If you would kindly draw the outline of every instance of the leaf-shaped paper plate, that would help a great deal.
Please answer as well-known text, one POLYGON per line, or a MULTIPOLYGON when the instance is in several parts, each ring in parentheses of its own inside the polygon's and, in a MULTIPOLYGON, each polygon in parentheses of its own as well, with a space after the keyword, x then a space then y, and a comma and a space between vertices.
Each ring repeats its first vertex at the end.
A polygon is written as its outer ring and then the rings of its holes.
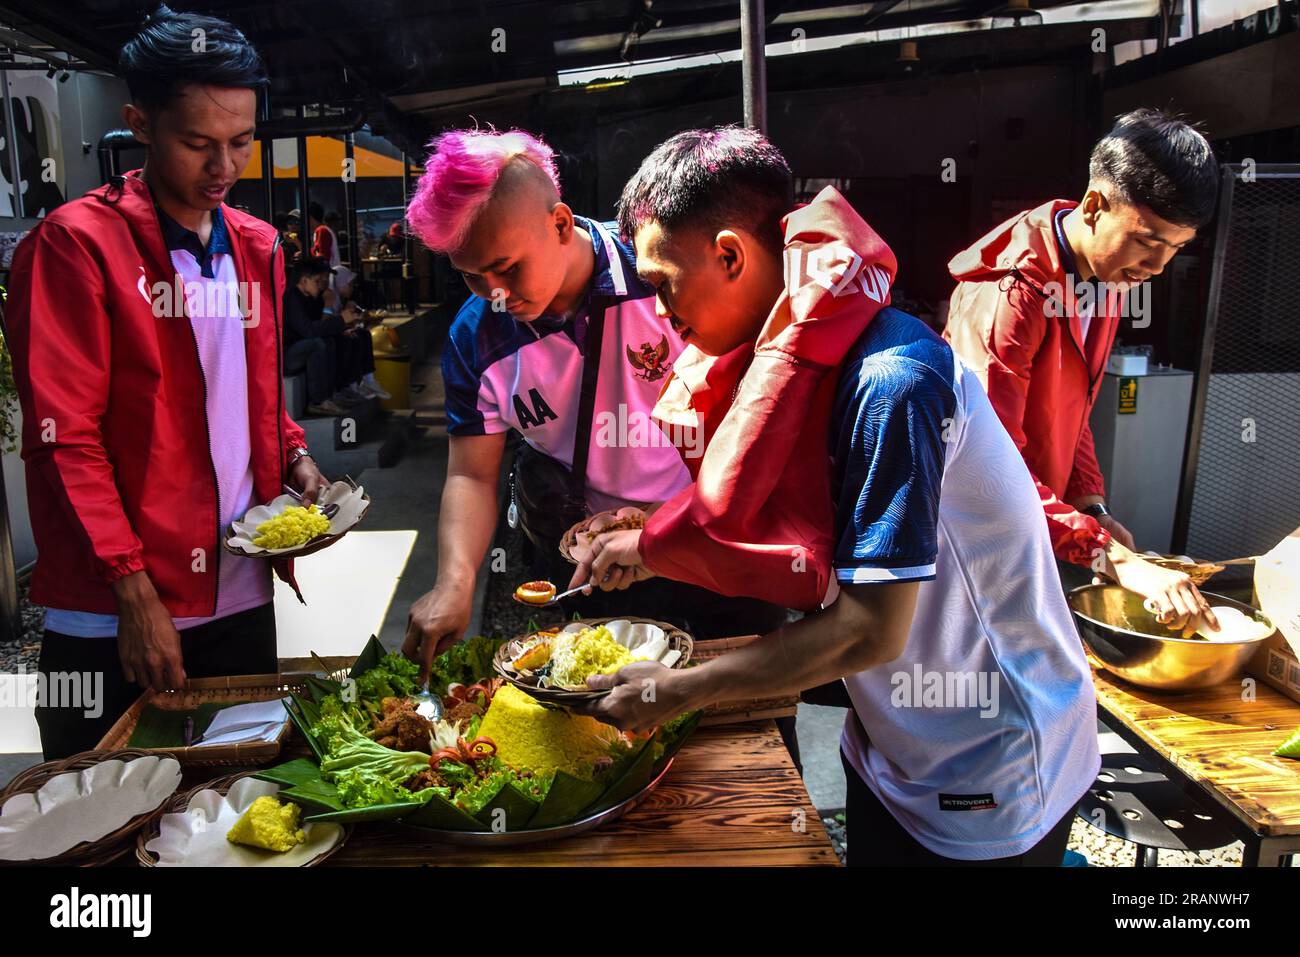
POLYGON ((278 783, 243 776, 216 788, 195 789, 182 804, 178 803, 162 816, 152 834, 143 834, 136 853, 143 863, 159 866, 311 866, 333 853, 348 836, 345 828, 332 824, 303 823, 306 841, 285 852, 273 852, 231 843, 226 838, 227 833, 258 796, 288 796, 278 783))
POLYGON ((241 520, 233 522, 228 530, 224 543, 226 550, 241 556, 273 559, 299 557, 311 554, 334 543, 359 523, 368 511, 370 500, 363 488, 348 481, 341 480, 333 483, 318 496, 317 505, 322 508, 329 505, 338 505, 338 511, 329 520, 329 531, 305 543, 291 548, 266 548, 253 544, 259 524, 283 513, 288 507, 301 505, 300 501, 287 494, 280 495, 269 503, 250 508, 241 520))

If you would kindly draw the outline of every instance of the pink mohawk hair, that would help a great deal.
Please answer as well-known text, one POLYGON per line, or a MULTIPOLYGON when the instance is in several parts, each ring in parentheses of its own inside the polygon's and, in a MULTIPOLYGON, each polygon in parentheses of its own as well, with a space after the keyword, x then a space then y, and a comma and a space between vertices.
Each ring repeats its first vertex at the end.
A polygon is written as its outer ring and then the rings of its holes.
POLYGON ((517 157, 527 160, 545 172, 559 192, 560 184, 552 149, 538 138, 517 128, 504 133, 495 130, 463 129, 443 133, 432 141, 424 171, 405 214, 411 231, 429 248, 437 252, 448 252, 459 247, 478 213, 491 196, 502 170, 517 157))

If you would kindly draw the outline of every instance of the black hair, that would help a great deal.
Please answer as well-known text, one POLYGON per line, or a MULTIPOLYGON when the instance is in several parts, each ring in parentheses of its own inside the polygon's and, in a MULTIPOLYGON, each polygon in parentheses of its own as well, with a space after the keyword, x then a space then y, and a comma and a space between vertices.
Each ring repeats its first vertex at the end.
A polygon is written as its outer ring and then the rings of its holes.
POLYGON ((139 32, 123 46, 118 59, 119 72, 125 79, 133 102, 147 110, 163 109, 187 85, 199 84, 260 90, 269 82, 260 55, 239 30, 226 21, 194 13, 178 13, 160 4, 145 20, 139 32))
POLYGON ((1179 226, 1199 228, 1212 220, 1216 208, 1219 168, 1210 145, 1201 133, 1177 116, 1155 109, 1141 108, 1118 117, 1113 128, 1092 150, 1089 168, 1090 179, 1112 185, 1119 195, 1112 197, 1127 204, 1145 206, 1162 219, 1179 226))
POLYGON ((321 257, 306 256, 294 263, 291 273, 291 282, 295 284, 303 278, 330 274, 331 268, 327 260, 321 257))
POLYGON ((322 205, 318 202, 312 201, 308 206, 308 215, 319 222, 324 222, 324 211, 322 205))
POLYGON ((685 131, 664 141, 646 158, 624 188, 618 206, 618 223, 623 236, 630 240, 639 226, 652 219, 666 229, 696 226, 714 231, 739 225, 776 251, 783 245, 779 221, 794 207, 793 178, 785 157, 759 131, 735 125, 685 131))

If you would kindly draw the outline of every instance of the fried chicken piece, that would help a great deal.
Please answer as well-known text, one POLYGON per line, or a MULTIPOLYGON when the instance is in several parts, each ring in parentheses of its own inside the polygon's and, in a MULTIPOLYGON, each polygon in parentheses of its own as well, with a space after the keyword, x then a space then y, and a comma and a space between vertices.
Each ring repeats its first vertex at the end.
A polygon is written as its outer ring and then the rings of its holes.
POLYGON ((433 728, 432 722, 420 715, 414 711, 406 711, 399 714, 396 732, 397 744, 390 746, 400 751, 427 751, 430 746, 430 738, 433 728))
POLYGON ((384 737, 397 734, 399 723, 403 715, 414 713, 414 704, 410 699, 391 697, 385 699, 381 702, 384 712, 383 720, 377 720, 375 726, 370 733, 371 737, 377 740, 384 737))
POLYGON ((445 713, 444 720, 455 724, 462 728, 471 717, 484 715, 484 707, 473 701, 459 701, 445 713))

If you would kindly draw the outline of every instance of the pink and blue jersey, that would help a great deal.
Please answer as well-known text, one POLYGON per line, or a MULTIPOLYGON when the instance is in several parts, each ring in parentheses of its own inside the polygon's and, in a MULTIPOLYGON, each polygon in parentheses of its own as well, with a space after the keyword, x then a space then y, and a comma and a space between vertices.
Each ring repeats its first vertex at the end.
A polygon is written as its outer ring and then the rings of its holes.
MULTIPOLYGON (((523 323, 479 296, 471 296, 454 319, 442 356, 449 433, 453 436, 485 435, 516 429, 532 447, 568 466, 572 465, 589 317, 603 313, 603 336, 587 472, 587 503, 593 511, 666 500, 690 482, 679 448, 649 415, 682 347, 681 339, 655 311, 655 291, 637 276, 632 249, 617 239, 614 227, 576 216, 576 224, 590 234, 596 262, 585 306, 570 318, 547 316, 523 323)), ((690 443, 678 438, 687 455, 693 452, 690 443)))

